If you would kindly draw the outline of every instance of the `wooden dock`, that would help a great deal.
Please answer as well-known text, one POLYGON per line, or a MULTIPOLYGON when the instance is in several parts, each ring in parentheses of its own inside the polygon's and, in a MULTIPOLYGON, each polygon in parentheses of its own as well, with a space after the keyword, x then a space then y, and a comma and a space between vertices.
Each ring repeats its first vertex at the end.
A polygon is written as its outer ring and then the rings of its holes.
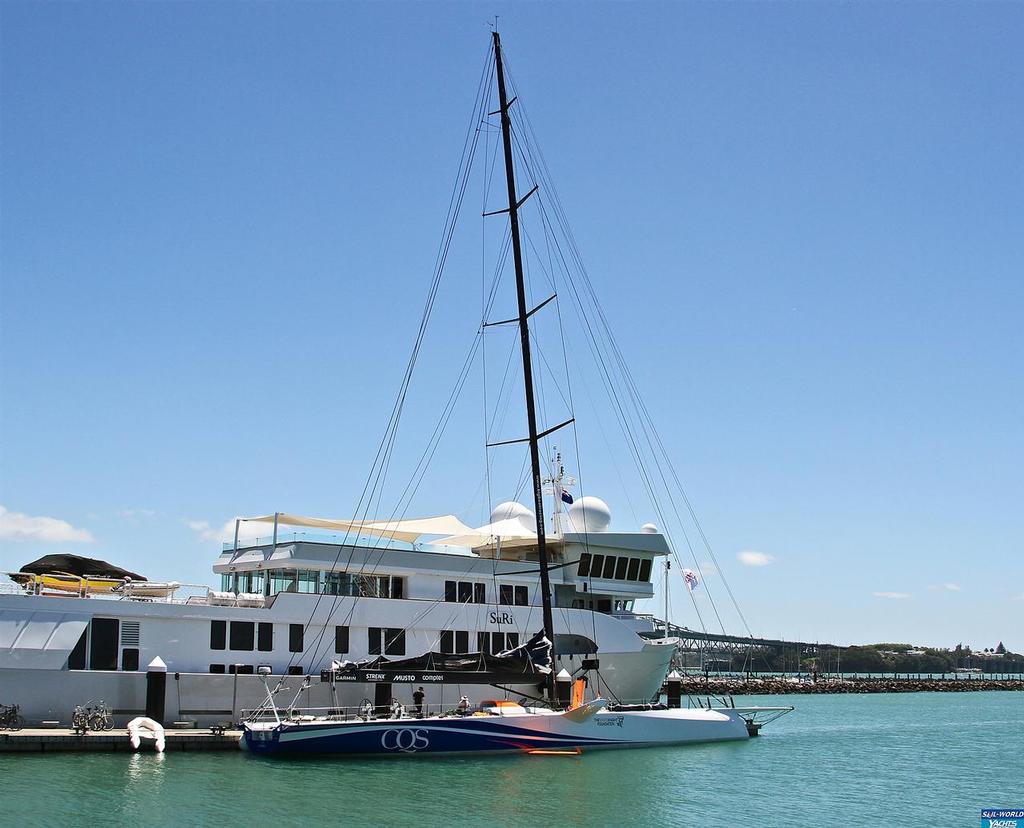
MULTIPOLYGON (((118 729, 102 732, 90 731, 83 736, 67 728, 26 728, 18 731, 0 731, 0 752, 78 752, 95 751, 118 752, 134 752, 126 729, 118 729)), ((202 729, 173 730, 168 728, 165 732, 166 738, 166 751, 239 751, 240 730, 217 733, 202 729)), ((153 741, 143 740, 138 752, 154 752, 153 741)))

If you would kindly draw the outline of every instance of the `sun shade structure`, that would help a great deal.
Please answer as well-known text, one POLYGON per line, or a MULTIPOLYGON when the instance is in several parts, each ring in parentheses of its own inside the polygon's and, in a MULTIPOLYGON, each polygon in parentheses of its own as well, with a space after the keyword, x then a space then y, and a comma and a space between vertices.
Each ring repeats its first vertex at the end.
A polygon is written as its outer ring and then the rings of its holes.
POLYGON ((518 518, 508 518, 474 529, 467 528, 463 531, 433 542, 439 545, 474 548, 491 544, 499 540, 529 540, 536 541, 537 534, 524 527, 523 523, 518 518))
POLYGON ((80 577, 93 577, 113 579, 130 578, 137 581, 147 581, 145 577, 109 563, 103 560, 89 558, 66 553, 46 555, 21 567, 20 572, 39 575, 54 573, 65 573, 80 577))
POLYGON ((330 531, 382 537, 407 542, 414 542, 424 535, 447 535, 471 533, 475 531, 463 523, 453 515, 445 515, 432 517, 381 521, 363 521, 347 519, 329 519, 295 515, 283 513, 244 518, 242 522, 258 522, 325 529, 330 531))

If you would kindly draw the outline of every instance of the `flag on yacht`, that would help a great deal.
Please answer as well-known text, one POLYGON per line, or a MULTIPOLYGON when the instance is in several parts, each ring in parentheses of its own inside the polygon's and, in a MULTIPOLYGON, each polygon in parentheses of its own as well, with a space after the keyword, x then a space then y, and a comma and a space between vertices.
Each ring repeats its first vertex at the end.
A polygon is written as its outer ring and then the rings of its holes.
POLYGON ((683 578, 689 590, 692 591, 699 586, 699 580, 696 574, 691 569, 683 569, 683 578))
POLYGON ((562 501, 567 504, 573 504, 574 500, 573 496, 565 489, 561 489, 560 496, 562 501))

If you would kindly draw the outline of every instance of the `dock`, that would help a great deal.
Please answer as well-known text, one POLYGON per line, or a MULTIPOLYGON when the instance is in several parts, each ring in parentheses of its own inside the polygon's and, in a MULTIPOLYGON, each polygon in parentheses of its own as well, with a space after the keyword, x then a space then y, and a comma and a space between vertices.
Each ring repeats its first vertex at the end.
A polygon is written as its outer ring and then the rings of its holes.
MULTIPOLYGON (((124 729, 98 732, 90 731, 83 735, 66 728, 26 728, 16 731, 0 731, 0 753, 20 752, 33 753, 62 752, 136 752, 129 740, 128 730, 124 729)), ((205 729, 171 730, 165 731, 166 751, 238 751, 242 731, 234 730, 216 732, 205 729)), ((153 743, 144 739, 138 752, 154 752, 153 743)))

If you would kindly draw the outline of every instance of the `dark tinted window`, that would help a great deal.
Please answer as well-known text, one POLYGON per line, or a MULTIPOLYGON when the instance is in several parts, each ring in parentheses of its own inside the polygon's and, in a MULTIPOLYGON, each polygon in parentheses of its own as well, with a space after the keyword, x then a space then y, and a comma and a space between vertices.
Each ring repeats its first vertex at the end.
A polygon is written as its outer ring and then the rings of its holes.
POLYGON ((639 575, 639 581, 650 581, 652 562, 650 559, 645 559, 641 561, 639 575))
POLYGON ((503 605, 511 605, 513 602, 513 589, 512 585, 500 585, 499 590, 499 603, 503 605))
POLYGON ((528 587, 524 586, 515 586, 515 605, 524 606, 528 605, 529 595, 528 587))
POLYGON ((398 629, 388 628, 386 631, 385 655, 405 655, 406 651, 405 638, 405 629, 398 629))
POLYGON ((482 652, 488 651, 490 634, 486 632, 477 632, 477 651, 482 652))
POLYGON ((295 653, 303 651, 304 630, 302 624, 289 624, 289 651, 295 653))
POLYGON ((604 555, 597 555, 595 554, 592 559, 592 563, 590 573, 590 577, 595 578, 602 578, 602 570, 604 563, 604 555))
POLYGON ((259 622, 257 632, 257 647, 259 651, 269 652, 273 650, 273 624, 268 622, 259 622))
POLYGON ((638 580, 638 576, 640 563, 640 559, 633 558, 629 560, 627 576, 627 580, 634 581, 638 580))
POLYGON ((396 599, 401 599, 404 595, 404 579, 399 577, 391 577, 391 592, 390 597, 396 599))
POLYGON ((506 645, 507 649, 512 649, 519 646, 520 642, 518 632, 510 632, 506 634, 506 645))
POLYGON ((452 602, 457 601, 457 587, 455 581, 445 581, 445 601, 452 602))
POLYGON ((486 585, 483 583, 474 583, 474 603, 486 603, 486 585))
POLYGON ((626 577, 629 559, 625 557, 619 557, 617 561, 615 576, 616 579, 620 580, 624 580, 626 577))
POLYGON ((614 578, 616 559, 614 556, 607 556, 604 564, 602 576, 605 579, 610 579, 614 578))
POLYGON ((113 619, 93 618, 91 623, 92 629, 90 648, 90 668, 94 670, 117 670, 117 664, 119 633, 119 620, 113 619))
POLYGON ((214 674, 224 674, 226 670, 224 664, 209 664, 209 673, 214 674))
POLYGON ((458 582, 458 601, 461 603, 467 603, 472 601, 473 591, 473 584, 469 582, 458 582))
POLYGON ((86 668, 86 652, 87 628, 84 628, 82 634, 74 648, 69 655, 68 664, 68 669, 75 670, 81 670, 86 668))
POLYGON ((126 648, 122 650, 121 667, 121 671, 135 671, 139 670, 140 652, 138 648, 126 648))
POLYGON ((232 650, 243 651, 252 651, 254 648, 255 626, 254 622, 244 622, 230 621, 229 642, 229 647, 232 650))
POLYGON ((454 637, 454 632, 449 630, 441 631, 440 638, 440 652, 448 654, 452 654, 455 652, 454 637))
POLYGON ((250 674, 254 674, 254 669, 253 665, 238 664, 238 665, 233 664, 228 666, 228 672, 232 674, 236 673, 240 675, 250 674))
POLYGON ((455 631, 455 653, 465 653, 469 652, 469 635, 468 631, 455 631))
POLYGON ((211 621, 210 640, 210 648, 213 650, 224 650, 226 645, 226 621, 211 621))
POLYGON ((335 626, 335 652, 338 654, 344 654, 349 652, 349 626, 335 626))
POLYGON ((579 561, 578 574, 585 577, 588 576, 590 571, 591 557, 590 553, 582 553, 579 561))
POLYGON ((382 632, 381 628, 368 628, 368 654, 373 655, 381 655, 382 649, 382 632))
POLYGON ((293 665, 288 667, 288 675, 303 675, 302 665, 293 665))

